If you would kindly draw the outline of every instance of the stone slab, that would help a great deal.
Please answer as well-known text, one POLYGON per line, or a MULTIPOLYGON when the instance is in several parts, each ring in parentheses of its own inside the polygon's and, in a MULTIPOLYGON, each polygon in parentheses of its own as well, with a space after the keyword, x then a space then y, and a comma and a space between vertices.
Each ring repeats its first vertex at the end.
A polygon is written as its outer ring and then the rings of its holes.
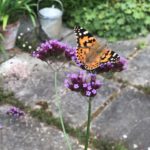
MULTIPOLYGON (((6 89, 12 91, 18 99, 31 106, 35 104, 34 103, 38 101, 43 100, 51 99, 54 94, 55 94, 54 85, 54 73, 51 69, 51 68, 47 66, 47 64, 35 58, 32 58, 29 54, 23 53, 12 58, 2 64, 0 68, 0 73, 3 81, 3 85, 4 89, 6 89)), ((64 72, 63 74, 59 73, 58 78, 58 87, 63 86, 64 72)))
POLYGON ((121 80, 127 81, 131 84, 135 85, 150 86, 150 67, 149 63, 150 57, 150 47, 148 47, 144 49, 139 53, 138 54, 135 58, 129 61, 128 62, 128 68, 127 70, 120 73, 118 73, 116 74, 116 78, 123 79, 121 80))
POLYGON ((138 90, 132 87, 126 87, 113 103, 107 107, 108 108, 94 120, 92 124, 92 132, 99 138, 107 138, 115 140, 121 140, 124 142, 126 142, 129 147, 129 150, 134 150, 132 149, 141 150, 147 150, 150 146, 150 116, 150 96, 139 92, 138 90))
MULTIPOLYGON (((6 116, 6 111, 11 107, 7 105, 2 105, 4 106, 0 106, 0 122, 2 126, 1 125, 0 132, 0 149, 3 150, 68 150, 67 145, 65 139, 64 141, 64 136, 62 132, 54 127, 45 125, 45 124, 39 122, 27 115, 25 115, 25 117, 18 119, 17 120, 12 118, 7 115, 6 116)), ((73 150, 82 150, 83 148, 79 145, 77 140, 71 137, 69 137, 72 147, 73 150)))
MULTIPOLYGON (((66 37, 61 41, 65 43, 66 43, 73 47, 77 47, 76 38, 74 33, 72 33, 72 34, 66 37)), ((72 29, 72 31, 73 31, 73 30, 72 29)))
POLYGON ((114 51, 120 55, 120 56, 128 58, 130 55, 131 54, 135 51, 136 51, 137 43, 137 41, 135 40, 128 40, 130 41, 126 40, 128 41, 120 41, 112 43, 108 43, 108 47, 109 47, 114 51))
POLYGON ((62 26, 61 33, 61 37, 64 38, 71 34, 73 31, 73 30, 67 27, 63 24, 62 26))
MULTIPOLYGON (((18 55, 11 59, 1 65, 0 69, 0 73, 5 75, 10 74, 7 78, 7 76, 3 78, 3 83, 4 89, 9 89, 7 90, 13 91, 16 97, 17 98, 26 104, 32 106, 30 107, 34 107, 35 103, 39 101, 47 101, 52 112, 55 117, 58 117, 58 112, 57 101, 55 100, 54 77, 54 72, 47 67, 47 64, 37 59, 33 58, 27 54, 20 54, 22 55, 18 55), (17 72, 17 75, 8 73, 14 69, 15 66, 15 72, 17 72), (19 62, 20 68, 16 67, 18 66, 13 64, 17 63, 18 61, 19 62)), ((59 72, 58 77, 58 92, 60 93, 64 118, 66 122, 75 127, 77 127, 81 125, 86 121, 87 115, 87 99, 79 95, 81 94, 66 91, 66 89, 64 86, 65 73, 68 72, 66 71, 71 72, 79 70, 79 68, 70 66, 68 71, 67 69, 63 72, 59 72)), ((96 111, 103 102, 107 100, 112 93, 117 92, 118 92, 120 88, 118 84, 107 80, 103 80, 105 79, 101 77, 99 77, 101 81, 103 81, 104 85, 102 87, 98 92, 97 97, 94 98, 93 103, 93 112, 96 111)))

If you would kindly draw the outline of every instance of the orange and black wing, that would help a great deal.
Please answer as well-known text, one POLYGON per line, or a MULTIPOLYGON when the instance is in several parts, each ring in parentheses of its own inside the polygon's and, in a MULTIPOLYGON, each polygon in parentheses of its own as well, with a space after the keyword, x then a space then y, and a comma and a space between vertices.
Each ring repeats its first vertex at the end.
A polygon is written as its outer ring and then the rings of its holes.
POLYGON ((99 42, 97 42, 96 38, 90 33, 86 30, 80 27, 75 27, 74 29, 77 39, 77 43, 76 56, 79 61, 83 64, 86 70, 93 70, 99 67, 100 65, 100 64, 109 62, 114 63, 119 60, 119 55, 113 51, 110 50, 104 46, 99 42))
MULTIPOLYGON (((89 64, 87 63, 91 64, 91 65, 93 64, 94 66, 94 62, 92 62, 92 64, 89 62, 88 62, 88 58, 91 54, 92 56, 92 48, 97 42, 95 38, 96 37, 93 37, 91 33, 90 33, 86 30, 78 26, 79 27, 75 27, 74 30, 76 35, 77 41, 77 45, 76 56, 79 61, 85 65, 85 69, 86 67, 89 64)), ((96 67, 95 65, 94 67, 96 67)))

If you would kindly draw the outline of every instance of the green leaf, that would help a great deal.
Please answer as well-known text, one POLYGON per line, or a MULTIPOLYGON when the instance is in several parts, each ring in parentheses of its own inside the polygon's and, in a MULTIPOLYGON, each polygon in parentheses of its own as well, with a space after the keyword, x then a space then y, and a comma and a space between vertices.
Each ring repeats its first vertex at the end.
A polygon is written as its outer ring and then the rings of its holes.
POLYGON ((132 31, 130 26, 128 26, 130 25, 126 26, 126 30, 127 32, 131 32, 132 31))
POLYGON ((95 30, 96 29, 99 29, 100 28, 99 21, 98 23, 95 19, 93 26, 94 25, 95 30))
POLYGON ((144 17, 144 13, 136 11, 134 11, 133 16, 135 19, 140 19, 144 17))
POLYGON ((132 10, 128 9, 126 10, 125 11, 126 14, 131 14, 132 12, 132 10))
POLYGON ((99 19, 101 19, 105 18, 105 15, 102 11, 98 16, 99 19))
POLYGON ((149 31, 145 28, 143 28, 141 32, 141 35, 146 35, 148 32, 149 31))
POLYGON ((125 23, 125 19, 123 18, 121 18, 117 20, 117 22, 120 26, 121 25, 125 23))
POLYGON ((146 18, 144 22, 146 25, 150 25, 150 17, 149 16, 147 17, 146 18))
POLYGON ((2 17, 2 23, 3 21, 2 28, 4 30, 5 30, 8 22, 9 17, 10 16, 6 15, 2 17))
POLYGON ((34 28, 36 25, 35 16, 34 15, 30 15, 30 17, 32 21, 34 28))
MULTIPOLYGON (((66 10, 65 14, 68 11, 68 16, 71 16, 72 24, 79 24, 88 29, 90 29, 91 33, 95 33, 102 37, 107 38, 108 38, 112 41, 120 39, 126 39, 135 38, 140 35, 138 34, 140 33, 145 35, 146 34, 150 31, 150 15, 149 17, 150 11, 150 3, 147 3, 147 0, 138 1, 136 0, 131 0, 125 1, 115 0, 115 3, 111 1, 104 2, 104 1, 100 4, 88 6, 88 4, 83 6, 81 2, 80 4, 78 1, 74 7, 71 6, 70 10, 66 10), (77 4, 78 3, 78 7, 76 6, 77 4), (74 8, 74 11, 71 10, 74 8)), ((67 19, 67 22, 70 22, 70 19, 67 19)), ((66 8, 69 9, 69 7, 66 8)))

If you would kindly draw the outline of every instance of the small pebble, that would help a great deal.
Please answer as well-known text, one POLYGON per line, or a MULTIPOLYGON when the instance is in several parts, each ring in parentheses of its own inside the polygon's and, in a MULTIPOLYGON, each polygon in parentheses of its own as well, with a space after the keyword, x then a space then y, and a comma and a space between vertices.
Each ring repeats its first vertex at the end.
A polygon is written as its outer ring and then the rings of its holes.
POLYGON ((124 134, 123 137, 125 139, 127 139, 127 135, 124 134))
POLYGON ((20 33, 21 37, 23 34, 24 33, 20 33))
POLYGON ((139 147, 138 146, 137 144, 133 144, 133 148, 135 149, 139 147))
POLYGON ((25 43, 24 45, 23 43, 22 47, 26 47, 25 43))
POLYGON ((21 39, 20 35, 19 37, 18 35, 18 39, 21 39))
POLYGON ((27 30, 28 31, 32 30, 28 27, 27 30))
POLYGON ((32 46, 28 46, 29 49, 32 49, 32 46))

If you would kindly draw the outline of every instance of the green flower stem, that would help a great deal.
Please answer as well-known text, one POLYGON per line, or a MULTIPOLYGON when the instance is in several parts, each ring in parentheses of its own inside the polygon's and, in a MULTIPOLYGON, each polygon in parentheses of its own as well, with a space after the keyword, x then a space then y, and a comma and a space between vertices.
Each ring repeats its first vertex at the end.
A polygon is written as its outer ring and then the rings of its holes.
POLYGON ((64 135, 65 139, 67 143, 68 147, 69 150, 72 150, 70 142, 67 134, 65 128, 63 120, 62 112, 60 104, 60 97, 58 96, 57 85, 57 73, 59 72, 55 71, 55 81, 54 79, 55 84, 55 88, 56 100, 59 113, 60 120, 64 135))
POLYGON ((92 99, 90 96, 89 98, 88 105, 89 103, 88 108, 88 118, 87 127, 86 136, 85 149, 83 150, 87 150, 88 148, 89 141, 90 133, 90 129, 91 115, 91 105, 92 99))

